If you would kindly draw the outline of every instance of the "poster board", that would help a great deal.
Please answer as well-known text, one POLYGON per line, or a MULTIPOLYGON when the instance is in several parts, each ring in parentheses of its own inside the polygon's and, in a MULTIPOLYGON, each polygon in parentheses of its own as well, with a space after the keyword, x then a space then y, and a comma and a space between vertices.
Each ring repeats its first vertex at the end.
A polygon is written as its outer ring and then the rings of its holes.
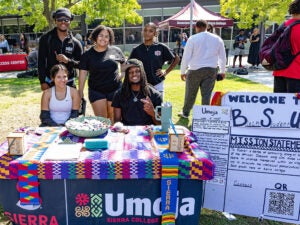
POLYGON ((192 131, 197 136, 199 144, 203 150, 209 152, 216 165, 215 179, 206 182, 204 192, 204 208, 255 217, 296 224, 300 224, 300 128, 300 100, 293 94, 253 93, 226 93, 222 99, 222 106, 194 106, 192 131))

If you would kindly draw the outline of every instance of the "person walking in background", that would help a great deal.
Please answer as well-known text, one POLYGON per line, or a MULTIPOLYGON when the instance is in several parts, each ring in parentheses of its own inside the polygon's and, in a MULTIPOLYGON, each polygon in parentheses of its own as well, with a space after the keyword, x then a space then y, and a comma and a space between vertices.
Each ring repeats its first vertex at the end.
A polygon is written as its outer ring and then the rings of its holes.
POLYGON ((144 42, 133 49, 128 59, 135 58, 139 60, 143 63, 147 78, 148 82, 154 86, 157 90, 163 94, 164 90, 164 81, 167 74, 172 71, 174 67, 178 64, 179 60, 179 56, 173 53, 171 49, 164 44, 159 42, 155 42, 154 39, 158 34, 156 25, 153 23, 149 23, 144 26, 143 34, 144 42), (165 71, 161 69, 166 62, 171 62, 165 71))
POLYGON ((238 56, 239 58, 239 67, 243 67, 242 64, 242 58, 244 54, 245 56, 245 43, 247 43, 247 39, 246 35, 244 35, 245 30, 240 28, 239 33, 235 38, 234 45, 234 53, 233 64, 233 68, 235 68, 235 64, 238 56))
POLYGON ((6 53, 10 51, 10 48, 8 42, 3 34, 1 34, 0 37, 0 48, 2 51, 2 53, 6 53))
POLYGON ((136 59, 129 59, 123 67, 122 67, 125 72, 125 77, 121 88, 115 94, 112 103, 113 108, 114 106, 114 122, 121 122, 125 125, 141 125, 160 124, 160 121, 155 120, 155 107, 160 106, 162 102, 162 98, 161 94, 150 85, 148 84, 145 72, 143 66, 142 62, 136 59))
POLYGON ((189 38, 186 46, 184 52, 181 65, 181 79, 186 82, 184 104, 182 111, 178 115, 184 118, 188 118, 188 117, 196 99, 199 87, 201 92, 202 101, 202 105, 209 105, 211 96, 217 76, 217 70, 218 66, 223 80, 225 77, 226 55, 223 40, 218 35, 208 32, 207 31, 207 22, 204 20, 200 20, 196 22, 196 28, 195 26, 196 33, 189 38))
POLYGON ((78 91, 74 88, 66 85, 68 80, 68 71, 66 67, 62 64, 58 64, 53 66, 50 72, 50 76, 54 84, 51 88, 44 90, 42 95, 41 102, 41 112, 40 114, 41 126, 63 126, 68 119, 78 117, 78 112, 80 105, 80 99, 78 91))
POLYGON ((247 62, 252 65, 250 68, 258 69, 258 65, 260 64, 259 56, 260 44, 260 36, 259 29, 254 27, 253 32, 250 36, 249 40, 250 42, 250 46, 249 51, 248 58, 247 62))
POLYGON ((188 37, 186 33, 182 33, 182 35, 181 44, 183 48, 185 47, 188 39, 188 37))
MULTIPOLYGON (((300 55, 298 55, 286 69, 278 70, 273 71, 274 81, 274 93, 295 93, 300 92, 300 55)), ((291 18, 285 22, 285 26, 289 25, 300 19, 300 0, 294 0, 289 6, 288 12, 291 16, 291 18)), ((299 24, 292 27, 290 39, 291 44, 292 48, 293 54, 300 52, 300 26, 299 24)))
POLYGON ((38 56, 38 73, 41 86, 41 89, 44 90, 54 85, 51 81, 50 76, 50 69, 55 65, 59 63, 64 64, 67 68, 69 72, 69 79, 67 85, 74 87, 76 87, 75 82, 76 72, 74 68, 78 67, 80 58, 83 52, 81 44, 72 34, 69 29, 73 16, 70 11, 66 8, 58 8, 53 14, 53 18, 55 21, 56 27, 51 30, 45 34, 41 37, 39 43, 38 56))
POLYGON ((20 48, 21 51, 27 53, 25 54, 29 54, 29 45, 28 40, 24 33, 21 33, 20 36, 19 44, 20 48))
POLYGON ((81 34, 80 33, 76 33, 74 37, 81 43, 83 50, 85 49, 85 43, 81 34))
POLYGON ((88 88, 88 97, 93 109, 95 116, 99 116, 109 118, 113 124, 113 109, 111 105, 114 93, 121 87, 121 77, 120 64, 125 63, 125 56, 119 47, 113 46, 114 40, 114 34, 112 28, 100 25, 92 31, 90 38, 96 44, 84 53, 81 58, 79 68, 80 69, 79 76, 79 93, 81 98, 84 97, 83 93, 87 76, 89 71, 88 88))
POLYGON ((213 33, 214 33, 214 29, 212 25, 210 24, 208 24, 207 29, 208 32, 213 33))

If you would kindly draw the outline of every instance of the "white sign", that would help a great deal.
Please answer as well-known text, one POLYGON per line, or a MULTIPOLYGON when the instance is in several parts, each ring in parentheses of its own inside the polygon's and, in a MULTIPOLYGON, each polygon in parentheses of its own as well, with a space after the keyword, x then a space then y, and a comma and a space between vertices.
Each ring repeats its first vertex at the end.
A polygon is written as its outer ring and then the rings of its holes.
POLYGON ((277 128, 300 128, 300 100, 293 94, 283 94, 257 93, 228 93, 223 96, 222 101, 222 106, 230 106, 232 109, 232 122, 234 127, 254 127, 277 128))
POLYGON ((204 200, 204 207, 220 211, 273 220, 291 223, 300 224, 300 137, 299 133, 300 107, 293 94, 246 93, 245 93, 228 93, 223 98, 221 103, 227 106, 194 106, 192 131, 197 136, 200 147, 205 151, 209 152, 216 165, 216 174, 213 180, 206 182, 204 200), (229 112, 230 117, 220 116, 222 112, 229 112), (230 124, 226 133, 224 124, 230 124), (209 111, 218 113, 207 116, 209 111), (243 125, 241 121, 247 121, 243 125), (217 128, 216 124, 222 124, 217 128), (271 115, 265 112, 272 112, 271 115), (253 99, 261 99, 256 101, 253 99))

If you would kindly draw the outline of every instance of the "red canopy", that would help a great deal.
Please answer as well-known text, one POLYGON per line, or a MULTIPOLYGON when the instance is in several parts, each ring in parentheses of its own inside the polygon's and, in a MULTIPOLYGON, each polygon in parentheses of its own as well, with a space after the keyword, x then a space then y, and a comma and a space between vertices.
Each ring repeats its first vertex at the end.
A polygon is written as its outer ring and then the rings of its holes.
MULTIPOLYGON (((194 2, 193 7, 193 26, 196 22, 196 21, 201 19, 205 20, 214 27, 228 27, 233 26, 233 20, 222 16, 215 13, 204 8, 198 4, 199 3, 194 2)), ((162 29, 166 29, 171 27, 182 28, 188 28, 190 25, 190 4, 192 3, 190 3, 186 6, 176 14, 169 18, 159 23, 159 28, 162 29)))

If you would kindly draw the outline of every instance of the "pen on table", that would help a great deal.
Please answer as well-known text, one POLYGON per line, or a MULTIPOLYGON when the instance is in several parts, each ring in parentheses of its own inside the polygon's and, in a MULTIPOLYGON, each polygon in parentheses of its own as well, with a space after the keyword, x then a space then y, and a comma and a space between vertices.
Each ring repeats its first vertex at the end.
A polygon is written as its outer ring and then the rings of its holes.
POLYGON ((177 138, 178 136, 178 134, 175 128, 174 124, 171 119, 169 119, 170 123, 171 126, 176 136, 177 138))

